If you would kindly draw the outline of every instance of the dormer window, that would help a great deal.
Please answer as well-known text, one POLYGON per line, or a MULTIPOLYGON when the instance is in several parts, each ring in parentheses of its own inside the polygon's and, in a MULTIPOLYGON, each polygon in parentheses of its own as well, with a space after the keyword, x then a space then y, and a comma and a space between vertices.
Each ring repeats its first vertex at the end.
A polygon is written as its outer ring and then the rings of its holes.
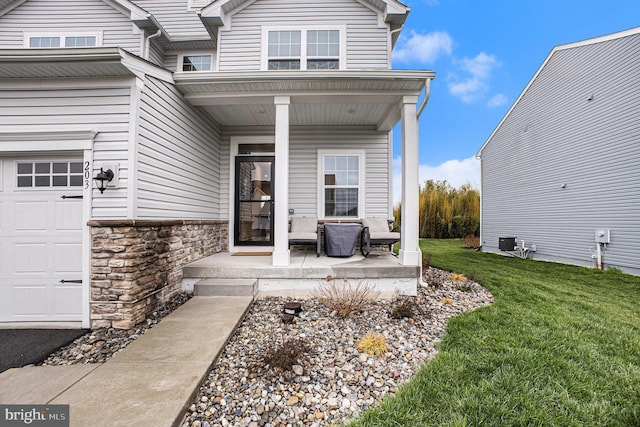
POLYGON ((338 28, 329 28, 325 29, 263 29, 263 38, 266 42, 264 48, 264 62, 263 69, 270 70, 317 70, 338 69, 342 68, 344 44, 342 38, 344 31, 338 28))
POLYGON ((101 33, 90 33, 66 34, 59 34, 29 33, 25 34, 25 47, 34 48, 69 48, 96 47, 102 45, 102 40, 101 33))

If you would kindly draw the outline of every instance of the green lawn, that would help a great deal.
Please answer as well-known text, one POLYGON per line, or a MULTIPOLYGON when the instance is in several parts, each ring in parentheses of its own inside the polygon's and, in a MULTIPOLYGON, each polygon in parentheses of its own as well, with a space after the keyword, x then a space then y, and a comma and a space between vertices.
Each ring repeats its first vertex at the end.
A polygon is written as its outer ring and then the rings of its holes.
POLYGON ((380 407, 366 413, 354 426, 533 426, 640 426, 640 278, 616 272, 505 257, 463 249, 460 240, 428 240, 420 242, 423 253, 432 253, 431 266, 472 276, 494 294, 494 305, 459 316, 450 322, 436 358, 422 368, 411 382, 402 387, 397 395, 384 401, 380 407))

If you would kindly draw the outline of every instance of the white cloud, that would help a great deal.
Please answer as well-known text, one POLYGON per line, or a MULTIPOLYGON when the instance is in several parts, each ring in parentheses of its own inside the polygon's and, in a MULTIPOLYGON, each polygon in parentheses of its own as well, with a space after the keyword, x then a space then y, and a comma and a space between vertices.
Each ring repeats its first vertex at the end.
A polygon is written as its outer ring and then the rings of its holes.
MULTIPOLYGON (((424 165, 419 165, 419 180, 421 188, 426 180, 442 181, 446 180, 452 187, 457 188, 469 182, 475 188, 480 188, 480 162, 474 157, 461 160, 453 159, 436 166, 424 165)), ((394 205, 400 201, 402 185, 401 178, 401 157, 395 157, 393 164, 393 201, 394 205)))
POLYGON ((492 71, 499 63, 495 56, 481 52, 473 58, 464 58, 459 61, 459 66, 463 72, 469 75, 465 78, 461 78, 456 75, 450 76, 450 82, 448 85, 450 94, 460 98, 464 103, 471 103, 488 91, 489 87, 487 81, 490 77, 492 71))
POLYGON ((465 103, 472 103, 480 94, 485 92, 488 88, 487 84, 485 83, 477 77, 471 77, 456 83, 449 84, 449 93, 458 97, 465 103))
POLYGON ((507 97, 503 94, 501 93, 497 93, 488 101, 487 106, 491 108, 499 107, 505 105, 508 101, 507 97))
POLYGON ((406 62, 410 61, 421 64, 432 64, 442 55, 451 55, 453 42, 452 39, 448 33, 436 31, 425 34, 420 34, 412 30, 408 39, 402 38, 393 53, 393 60, 400 62, 406 62))

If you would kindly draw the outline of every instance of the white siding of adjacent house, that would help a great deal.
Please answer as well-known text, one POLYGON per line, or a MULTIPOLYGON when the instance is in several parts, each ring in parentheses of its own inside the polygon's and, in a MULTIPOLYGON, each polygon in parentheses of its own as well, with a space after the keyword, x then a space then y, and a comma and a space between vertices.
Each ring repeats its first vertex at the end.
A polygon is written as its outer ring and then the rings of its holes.
POLYGON ((147 78, 141 99, 138 155, 137 219, 218 219, 221 195, 220 180, 220 130, 211 119, 187 103, 182 96, 172 85, 153 78, 147 78))
POLYGON ((108 47, 119 46, 134 54, 140 54, 141 48, 141 35, 134 32, 134 26, 128 17, 111 7, 101 0, 30 0, 0 18, 0 48, 21 48, 25 47, 24 32, 49 33, 53 34, 69 32, 88 32, 103 31, 103 46, 108 47))
POLYGON ((346 69, 389 69, 388 28, 379 26, 378 15, 355 0, 336 0, 321 2, 304 2, 296 0, 256 1, 233 16, 231 26, 222 30, 219 37, 220 60, 219 67, 220 71, 253 70, 260 70, 262 46, 262 26, 277 27, 299 26, 309 30, 315 26, 345 26, 347 30, 346 69))
MULTIPOLYGON (((389 207, 390 187, 389 164, 389 134, 380 132, 364 127, 293 127, 290 132, 289 185, 289 208, 294 209, 296 216, 322 216, 317 213, 318 199, 318 148, 326 151, 337 150, 361 150, 365 152, 365 204, 366 216, 390 216, 389 207)), ((221 184, 225 193, 229 195, 229 160, 230 138, 233 136, 254 136, 269 135, 268 130, 263 128, 256 128, 249 132, 242 128, 225 128, 221 164, 221 184)), ((221 199, 221 212, 229 214, 228 200, 221 199)))
MULTIPOLYGON (((130 96, 133 79, 105 79, 100 81, 72 80, 44 82, 14 81, 0 80, 0 133, 20 133, 86 131, 98 132, 94 140, 93 161, 94 176, 102 163, 119 163, 119 185, 98 196, 94 193, 92 218, 97 219, 126 218, 126 189, 129 178, 127 166, 129 131, 130 96)), ((55 150, 54 142, 51 147, 55 150)))
POLYGON ((485 250, 498 251, 498 237, 515 237, 537 247, 535 258, 594 266, 590 250, 595 248, 595 229, 610 229, 611 242, 604 253, 604 264, 640 274, 640 111, 640 91, 637 80, 640 75, 640 34, 609 41, 556 51, 482 151, 482 243, 485 250))

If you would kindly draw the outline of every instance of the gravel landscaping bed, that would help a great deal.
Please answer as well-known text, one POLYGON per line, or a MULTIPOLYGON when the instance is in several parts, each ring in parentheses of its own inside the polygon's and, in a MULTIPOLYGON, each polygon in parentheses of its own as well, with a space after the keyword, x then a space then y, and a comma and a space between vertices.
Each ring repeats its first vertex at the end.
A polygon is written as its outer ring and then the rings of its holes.
POLYGON ((53 353, 39 365, 65 365, 91 363, 103 363, 142 335, 149 329, 156 325, 160 320, 168 315, 191 298, 191 294, 179 293, 152 313, 142 322, 138 323, 134 328, 126 330, 111 328, 98 329, 90 332, 75 340, 70 344, 53 353))
POLYGON ((340 318, 316 299, 303 300, 303 310, 291 325, 284 325, 281 320, 284 303, 292 300, 283 298, 264 298, 256 301, 209 374, 183 421, 182 427, 245 426, 323 426, 342 422, 355 417, 388 394, 397 392, 399 385, 409 380, 421 364, 436 356, 436 345, 443 333, 448 319, 461 313, 492 303, 494 298, 485 288, 463 277, 429 267, 423 275, 429 287, 419 289, 419 296, 408 299, 416 314, 411 318, 393 319, 390 314, 399 301, 382 300, 374 302, 372 307, 349 318, 340 318), (293 339, 302 339, 311 350, 289 370, 277 370, 265 365, 263 359, 265 351, 293 339), (358 342, 368 331, 383 334, 389 347, 381 357, 358 351, 358 342))

